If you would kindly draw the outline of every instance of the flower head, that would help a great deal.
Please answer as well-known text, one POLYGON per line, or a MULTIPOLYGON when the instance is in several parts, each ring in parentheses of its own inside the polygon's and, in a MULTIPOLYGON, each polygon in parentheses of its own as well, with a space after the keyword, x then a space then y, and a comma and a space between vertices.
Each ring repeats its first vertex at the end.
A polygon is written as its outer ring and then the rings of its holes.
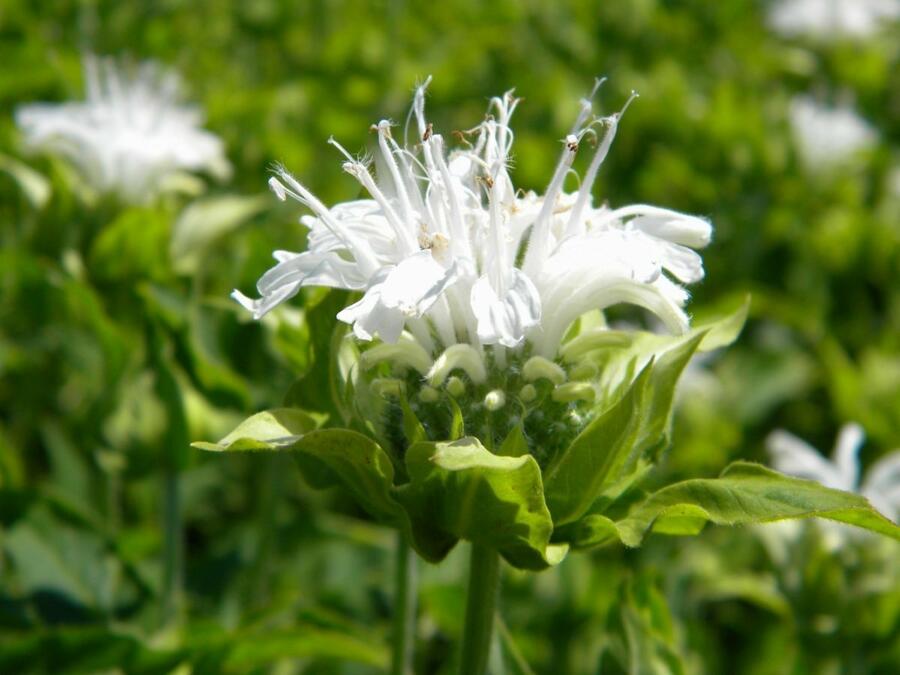
POLYGON ((113 61, 87 57, 85 63, 86 97, 84 101, 57 104, 39 103, 21 106, 16 112, 16 119, 28 147, 60 154, 74 164, 93 187, 103 193, 114 193, 131 202, 145 202, 163 189, 165 180, 177 172, 207 170, 223 176, 229 171, 221 140, 201 127, 202 117, 200 110, 179 103, 179 80, 174 73, 164 71, 152 63, 142 63, 134 73, 128 73, 113 61))
POLYGON ((900 18, 900 1, 896 0, 781 0, 773 5, 769 15, 769 22, 774 30, 786 36, 805 35, 822 39, 830 39, 838 37, 867 37, 877 30, 882 22, 900 18))
POLYGON ((653 206, 635 205, 614 209, 593 204, 591 188, 615 135, 622 112, 595 118, 590 100, 583 100, 579 117, 562 143, 561 156, 545 194, 516 191, 508 171, 514 136, 509 122, 519 102, 511 92, 491 100, 485 121, 464 134, 465 146, 448 153, 444 139, 424 117, 426 82, 416 91, 408 124, 415 123, 416 143, 399 144, 387 119, 373 126, 378 138, 374 177, 368 164, 351 156, 334 140, 329 141, 345 156, 343 167, 368 193, 370 198, 327 207, 284 169, 278 169, 269 184, 278 197, 298 200, 313 212, 301 221, 310 228, 307 252, 275 252, 277 264, 262 276, 257 286, 261 298, 253 300, 235 290, 234 297, 258 318, 309 284, 362 291, 362 299, 337 314, 360 339, 396 343, 405 332, 432 356, 461 343, 480 356, 488 345, 501 361, 506 347, 553 359, 570 324, 584 313, 625 302, 651 310, 674 332, 684 332, 689 322, 683 308, 689 296, 682 285, 703 278, 702 258, 693 250, 709 243, 712 229, 706 220, 653 206), (587 139, 600 138, 578 192, 566 193, 563 186, 578 153, 588 146, 587 139))
POLYGON ((871 146, 877 138, 875 130, 854 110, 848 106, 828 107, 807 96, 798 96, 791 101, 789 115, 792 130, 802 158, 811 169, 819 169, 842 163, 859 151, 871 146))

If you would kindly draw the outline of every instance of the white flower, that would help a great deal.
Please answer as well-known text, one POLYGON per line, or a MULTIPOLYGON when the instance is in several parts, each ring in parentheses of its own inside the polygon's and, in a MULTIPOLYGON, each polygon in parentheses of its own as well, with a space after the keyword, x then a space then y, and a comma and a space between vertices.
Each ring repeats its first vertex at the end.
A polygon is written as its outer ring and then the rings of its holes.
POLYGON ((848 37, 861 38, 872 35, 884 21, 889 21, 900 17, 900 0, 781 0, 773 5, 769 13, 769 23, 776 32, 787 36, 806 35, 821 39, 832 39, 838 37, 848 37))
MULTIPOLYGON (((827 487, 860 494, 868 499, 875 509, 895 522, 900 521, 900 451, 895 451, 882 458, 870 467, 864 479, 860 482, 859 450, 864 441, 864 431, 859 425, 850 423, 841 428, 830 460, 804 441, 783 430, 775 430, 765 441, 775 469, 789 475, 818 482, 827 487)), ((776 560, 786 560, 786 545, 798 536, 803 524, 793 521, 780 521, 761 526, 760 533, 776 560)), ((832 551, 839 549, 848 538, 866 537, 865 531, 838 523, 823 520, 820 524, 825 546, 832 551)))
POLYGON ((877 138, 875 130, 849 106, 827 107, 806 96, 798 96, 791 101, 789 115, 792 130, 802 158, 811 169, 819 169, 841 163, 859 151, 873 145, 877 138))
POLYGON ((775 468, 785 474, 818 482, 827 487, 860 494, 868 499, 876 509, 893 521, 900 521, 900 451, 895 451, 882 458, 871 467, 861 482, 860 477, 859 451, 865 439, 864 431, 858 424, 846 424, 840 432, 830 461, 806 442, 783 430, 777 430, 768 437, 766 444, 775 468))
POLYGON ((259 279, 257 301, 235 291, 234 297, 258 318, 309 284, 363 291, 363 299, 339 313, 337 318, 353 325, 356 337, 395 342, 405 328, 430 354, 463 342, 479 353, 489 344, 502 360, 504 347, 516 349, 529 342, 537 354, 553 358, 569 325, 585 312, 624 302, 647 308, 678 333, 688 328, 688 318, 682 309, 689 296, 681 285, 703 278, 702 260, 693 250, 710 242, 712 227, 706 220, 651 206, 637 205, 614 209, 593 206, 591 188, 614 137, 621 113, 595 119, 590 101, 583 101, 580 115, 563 144, 561 158, 545 195, 517 192, 508 174, 513 137, 509 122, 518 102, 510 92, 491 101, 487 119, 464 135, 465 146, 448 154, 442 136, 434 132, 424 115, 426 83, 417 89, 407 128, 414 119, 418 138, 413 146, 401 146, 393 137, 391 123, 385 120, 372 127, 378 134, 377 175, 332 140, 346 159, 343 168, 363 186, 371 198, 328 207, 282 168, 269 182, 279 199, 294 198, 314 212, 301 221, 310 228, 306 253, 275 252, 278 264, 259 279), (562 186, 585 139, 599 129, 604 132, 579 190, 569 195, 562 186))
POLYGON ((196 108, 179 103, 179 81, 174 73, 163 71, 153 63, 143 63, 132 73, 127 73, 112 61, 87 57, 85 63, 86 99, 80 102, 27 104, 16 109, 16 119, 28 147, 60 154, 77 166, 87 181, 100 192, 118 194, 125 200, 136 203, 147 201, 162 189, 166 180, 179 172, 208 170, 217 175, 227 175, 229 169, 220 138, 202 128, 202 113, 196 108))

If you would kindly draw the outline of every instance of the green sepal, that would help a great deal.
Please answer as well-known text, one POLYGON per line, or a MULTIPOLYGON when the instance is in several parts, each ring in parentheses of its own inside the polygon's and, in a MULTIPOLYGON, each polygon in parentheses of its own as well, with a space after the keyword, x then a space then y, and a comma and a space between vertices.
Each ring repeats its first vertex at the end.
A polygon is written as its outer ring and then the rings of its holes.
POLYGON ((589 515, 577 523, 568 539, 577 548, 593 547, 617 540, 630 547, 639 546, 649 531, 673 535, 693 535, 699 533, 707 522, 731 526, 791 519, 819 517, 853 525, 900 540, 900 528, 875 510, 863 496, 825 487, 816 482, 789 477, 757 464, 746 462, 735 462, 725 469, 719 478, 686 480, 663 488, 633 506, 626 517, 616 521, 599 514, 589 515))
POLYGON ((507 436, 496 450, 496 454, 501 456, 518 457, 528 454, 529 449, 527 440, 524 431, 523 424, 520 422, 511 429, 507 436))
POLYGON ((707 352, 728 346, 735 342, 742 332, 748 316, 751 302, 751 295, 745 295, 744 300, 738 308, 729 314, 707 321, 697 321, 690 334, 703 332, 705 335, 698 348, 698 352, 707 352))
POLYGON ((464 418, 460 406, 453 397, 448 395, 446 399, 451 412, 450 440, 459 440, 465 436, 465 427, 464 418))
POLYGON ((573 522, 585 514, 596 500, 615 484, 620 494, 629 485, 622 485, 623 479, 643 475, 637 470, 642 460, 651 460, 668 441, 675 387, 682 372, 706 334, 701 332, 686 337, 656 359, 651 358, 618 401, 595 419, 549 465, 544 474, 547 502, 557 526, 573 522))
POLYGON ((196 448, 213 451, 282 451, 293 452, 304 477, 313 487, 322 489, 337 486, 347 489, 367 512, 380 521, 390 524, 407 527, 405 516, 402 508, 392 495, 394 472, 393 466, 386 452, 370 438, 354 431, 342 429, 317 429, 317 421, 311 416, 296 409, 277 409, 259 413, 247 419, 218 443, 193 443, 196 448))
POLYGON ((396 494, 408 511, 412 526, 413 545, 422 556, 432 562, 440 561, 461 538, 493 547, 512 565, 521 569, 540 570, 561 561, 569 547, 549 544, 554 524, 544 501, 540 469, 533 456, 505 457, 490 453, 476 438, 468 437, 452 442, 423 442, 412 445, 407 452, 406 460, 410 483, 397 489, 396 494))

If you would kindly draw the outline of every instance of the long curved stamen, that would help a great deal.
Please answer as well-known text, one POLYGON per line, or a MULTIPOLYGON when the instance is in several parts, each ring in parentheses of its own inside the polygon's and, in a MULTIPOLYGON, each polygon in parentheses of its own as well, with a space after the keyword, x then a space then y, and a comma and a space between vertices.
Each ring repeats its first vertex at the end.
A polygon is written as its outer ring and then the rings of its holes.
POLYGON ((600 145, 594 155, 583 183, 580 189, 576 203, 570 215, 566 228, 566 236, 580 233, 584 231, 582 215, 591 195, 591 191, 600 167, 608 153, 615 137, 619 121, 633 100, 639 96, 634 90, 620 111, 606 118, 607 130, 600 145))

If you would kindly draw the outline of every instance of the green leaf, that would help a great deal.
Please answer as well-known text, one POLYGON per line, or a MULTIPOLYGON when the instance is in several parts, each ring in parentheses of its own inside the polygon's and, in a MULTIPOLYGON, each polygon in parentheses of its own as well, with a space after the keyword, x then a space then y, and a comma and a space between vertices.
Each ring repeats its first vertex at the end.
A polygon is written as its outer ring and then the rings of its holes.
POLYGON ((524 432, 523 424, 521 422, 512 428, 497 450, 496 454, 503 456, 514 457, 519 457, 528 454, 529 448, 524 432))
POLYGON ((227 667, 238 672, 248 672, 287 659, 324 659, 363 663, 381 670, 388 666, 388 653, 386 647, 377 640, 367 639, 310 626, 294 630, 278 630, 230 637, 226 643, 220 646, 228 653, 224 660, 227 667))
POLYGON ((219 237, 236 228, 265 209, 270 199, 264 195, 247 196, 223 195, 194 201, 185 208, 174 224, 170 244, 170 253, 175 271, 181 274, 190 274, 196 270, 204 250, 219 237))
POLYGON ((170 276, 166 262, 168 255, 167 247, 170 233, 169 214, 163 208, 133 207, 123 211, 109 224, 101 230, 90 249, 89 264, 93 274, 108 281, 119 281, 140 279, 166 282, 170 276))
POLYGON ((311 367, 291 388, 286 397, 285 404, 328 414, 336 423, 339 419, 346 422, 350 415, 342 395, 342 387, 338 359, 340 355, 342 339, 347 329, 346 325, 335 321, 336 314, 347 305, 348 292, 333 289, 319 295, 316 304, 309 303, 304 306, 306 322, 309 328, 311 356, 309 360, 311 367))
POLYGON ((268 451, 284 449, 317 427, 315 419, 301 410, 290 408, 278 408, 255 414, 243 421, 231 432, 217 443, 195 442, 191 446, 210 451, 248 451, 257 450, 268 451))
MULTIPOLYGON (((608 627, 607 655, 617 662, 621 671, 633 675, 682 675, 687 671, 674 629, 674 623, 665 598, 649 579, 639 577, 625 583, 620 592, 619 600, 611 614, 608 627)), ((609 672, 609 668, 601 668, 600 672, 609 672)))
POLYGON ((115 671, 147 675, 172 673, 186 658, 186 650, 167 650, 151 648, 133 635, 133 631, 110 629, 102 626, 66 627, 45 629, 17 635, 11 639, 0 639, 0 671, 7 673, 91 673, 115 671))
POLYGON ((674 347, 646 365, 619 401, 591 422, 552 463, 544 473, 547 501, 557 526, 574 521, 581 517, 604 492, 614 486, 619 493, 625 488, 622 483, 623 478, 643 475, 637 470, 649 452, 651 459, 668 440, 674 394, 678 379, 705 334, 699 333, 683 339, 674 347))
POLYGON ((691 333, 706 333, 698 348, 699 352, 708 352, 731 344, 736 341, 744 327, 749 311, 751 299, 748 294, 741 305, 734 311, 717 319, 696 323, 691 333))
POLYGON ((416 443, 407 450, 406 460, 410 482, 395 491, 407 510, 412 524, 413 544, 428 561, 440 561, 460 538, 494 547, 514 566, 526 569, 542 569, 561 560, 567 547, 551 546, 549 542, 553 527, 549 512, 544 502, 540 468, 532 456, 504 457, 492 454, 475 438, 468 437, 452 442, 416 443))
POLYGON ((572 542, 577 547, 595 546, 617 539, 629 547, 639 546, 649 530, 674 535, 696 535, 707 522, 724 525, 738 525, 776 521, 784 519, 819 517, 853 525, 900 540, 900 528, 873 509, 866 499, 859 495, 827 488, 815 482, 789 477, 757 464, 736 461, 726 469, 719 478, 686 480, 663 488, 633 507, 624 519, 614 522, 603 515, 589 515, 578 523, 572 542))
POLYGON ((317 423, 310 415, 296 409, 276 409, 259 413, 247 419, 218 443, 193 443, 196 448, 212 451, 285 451, 293 453, 305 478, 312 486, 320 489, 341 486, 348 490, 364 509, 380 521, 406 526, 401 507, 391 494, 394 475, 393 467, 386 452, 370 438, 353 431, 341 429, 316 429, 317 423))
POLYGON ((0 171, 6 173, 16 182, 30 203, 37 209, 42 209, 49 199, 52 191, 50 181, 45 177, 24 163, 5 154, 0 154, 0 171))
POLYGON ((328 429, 311 432, 288 448, 294 452, 305 478, 315 487, 322 488, 340 485, 347 489, 367 512, 382 522, 405 525, 405 518, 400 506, 391 493, 395 471, 388 455, 379 445, 369 438, 354 431, 339 429, 328 429))
POLYGON ((600 405, 613 403, 634 378, 634 374, 642 369, 650 360, 678 347, 702 334, 703 338, 696 350, 705 352, 726 346, 735 340, 743 327, 749 308, 749 296, 740 307, 725 316, 699 323, 685 335, 676 336, 637 331, 620 331, 597 328, 585 331, 564 344, 559 353, 565 362, 572 364, 587 361, 597 366, 601 373, 598 385, 601 393, 599 400, 600 405))

